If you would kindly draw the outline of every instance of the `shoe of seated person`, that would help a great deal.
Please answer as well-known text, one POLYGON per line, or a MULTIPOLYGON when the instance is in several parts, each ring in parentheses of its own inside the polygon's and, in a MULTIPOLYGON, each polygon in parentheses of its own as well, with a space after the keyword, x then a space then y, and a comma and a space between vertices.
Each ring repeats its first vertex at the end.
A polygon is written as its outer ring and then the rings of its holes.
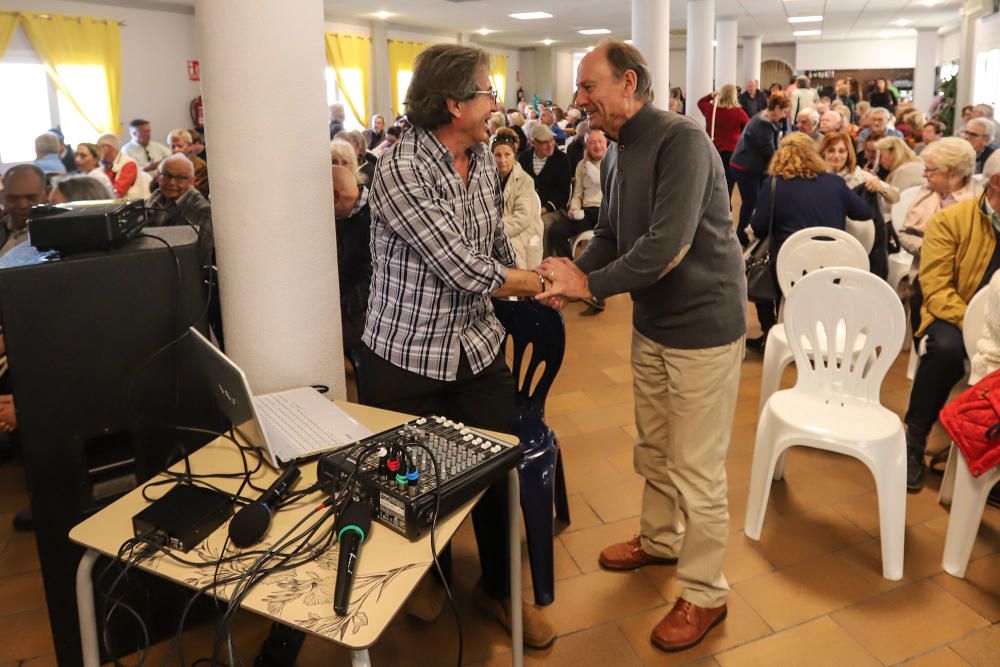
MULTIPOLYGON (((530 648, 538 650, 546 649, 553 644, 557 636, 553 626, 538 607, 526 601, 522 601, 522 624, 524 644, 530 648)), ((498 621, 507 631, 511 633, 511 613, 510 598, 499 600, 487 594, 481 583, 477 583, 473 595, 475 606, 488 616, 498 621)))
POLYGON ((746 341, 746 346, 748 349, 760 352, 763 352, 766 344, 766 335, 764 335, 754 338, 748 338, 746 341))
POLYGON ((428 623, 434 621, 444 609, 446 594, 443 586, 432 571, 428 571, 418 584, 406 602, 404 607, 407 614, 428 623))
POLYGON ((914 449, 908 449, 907 454, 907 475, 906 477, 907 491, 914 493, 918 492, 923 488, 924 484, 925 469, 923 452, 918 451, 914 449))

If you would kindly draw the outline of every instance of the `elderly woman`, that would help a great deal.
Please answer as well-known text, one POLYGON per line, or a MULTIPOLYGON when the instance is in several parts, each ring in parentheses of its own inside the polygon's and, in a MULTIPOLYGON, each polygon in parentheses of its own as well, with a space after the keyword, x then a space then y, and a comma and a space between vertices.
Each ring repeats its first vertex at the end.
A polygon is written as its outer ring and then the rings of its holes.
POLYGON ((534 181, 517 162, 518 138, 514 131, 508 128, 502 127, 497 130, 492 142, 492 150, 497 166, 500 178, 504 205, 503 214, 503 224, 504 230, 515 252, 516 268, 532 269, 542 262, 542 236, 544 228, 540 213, 541 204, 534 188, 534 181))
POLYGON ((901 191, 924 184, 924 164, 902 138, 888 136, 880 139, 875 143, 879 158, 879 166, 889 172, 884 180, 874 178, 865 184, 868 191, 878 193, 881 197, 880 201, 883 214, 886 220, 891 220, 891 204, 899 202, 901 191))
POLYGON ((710 93, 697 101, 698 107, 707 120, 706 128, 723 162, 729 192, 730 196, 735 184, 729 163, 744 128, 749 124, 750 120, 740 104, 735 86, 727 83, 717 92, 710 93))
POLYGON ((516 133, 519 143, 519 150, 528 147, 528 142, 526 132, 524 128, 525 120, 523 115, 517 111, 510 111, 507 116, 507 127, 516 133))
POLYGON ((77 167, 81 173, 98 181, 103 185, 107 193, 107 197, 114 197, 114 189, 111 181, 100 164, 100 149, 97 145, 89 143, 79 143, 76 148, 75 161, 77 167))
MULTIPOLYGON (((763 239, 768 236, 771 217, 773 212, 773 254, 777 254, 785 240, 795 232, 809 227, 824 226, 844 230, 847 217, 861 221, 871 217, 870 207, 848 187, 842 178, 828 172, 828 167, 816 150, 813 140, 803 133, 793 133, 783 138, 769 166, 769 175, 760 186, 755 210, 750 223, 754 237, 763 239)), ((763 335, 759 338, 747 340, 747 346, 753 349, 762 349, 769 330, 777 320, 778 301, 755 302, 763 335)))
POLYGON ((49 196, 49 204, 57 204, 76 201, 107 199, 111 197, 105 184, 94 177, 83 175, 77 175, 60 179, 51 190, 49 196))
POLYGON ((333 140, 330 145, 331 159, 332 165, 337 165, 342 166, 350 170, 354 175, 359 185, 368 183, 367 177, 359 171, 356 148, 353 143, 338 138, 333 140))

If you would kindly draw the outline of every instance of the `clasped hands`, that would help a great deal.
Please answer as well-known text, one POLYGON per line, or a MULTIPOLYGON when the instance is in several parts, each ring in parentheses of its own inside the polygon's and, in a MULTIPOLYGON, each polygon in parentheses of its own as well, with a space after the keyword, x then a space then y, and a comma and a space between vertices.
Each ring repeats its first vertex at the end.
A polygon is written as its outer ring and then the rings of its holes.
POLYGON ((563 257, 548 257, 533 270, 545 279, 545 291, 535 296, 538 301, 547 306, 560 310, 566 302, 591 297, 587 277, 570 259, 563 257))

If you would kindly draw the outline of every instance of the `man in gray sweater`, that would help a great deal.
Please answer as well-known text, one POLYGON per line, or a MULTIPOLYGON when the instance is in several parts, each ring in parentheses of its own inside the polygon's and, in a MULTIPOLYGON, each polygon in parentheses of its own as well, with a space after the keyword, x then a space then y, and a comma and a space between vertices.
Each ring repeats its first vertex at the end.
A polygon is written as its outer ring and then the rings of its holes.
POLYGON ((653 93, 648 65, 638 50, 620 41, 607 41, 588 54, 579 65, 577 102, 589 115, 591 128, 603 130, 614 141, 601 166, 603 199, 594 238, 575 264, 564 258, 549 258, 536 270, 553 284, 539 299, 557 307, 566 299, 602 298, 629 291, 634 302, 632 349, 636 423, 635 468, 646 480, 641 509, 641 534, 629 541, 610 546, 601 553, 600 564, 607 569, 625 570, 650 565, 674 565, 683 590, 674 607, 652 631, 652 642, 663 650, 676 651, 695 645, 725 617, 728 585, 722 571, 729 530, 725 462, 734 414, 745 339, 746 288, 742 255, 732 224, 723 166, 705 130, 688 118, 652 107, 653 93))

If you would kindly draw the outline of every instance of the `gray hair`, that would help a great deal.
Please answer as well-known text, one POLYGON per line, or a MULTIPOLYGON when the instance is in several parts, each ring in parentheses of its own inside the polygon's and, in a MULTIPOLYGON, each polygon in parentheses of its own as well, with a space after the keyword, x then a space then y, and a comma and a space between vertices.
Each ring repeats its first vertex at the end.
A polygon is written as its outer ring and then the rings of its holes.
POLYGON ((995 123, 990 119, 982 117, 976 117, 969 120, 966 127, 968 128, 974 124, 981 126, 982 130, 986 134, 989 141, 991 143, 995 140, 997 131, 995 123))
POLYGON ((182 139, 189 144, 193 142, 193 139, 190 132, 184 129, 174 129, 169 132, 167 136, 167 143, 170 143, 171 138, 178 138, 182 139))
POLYGON ((407 118, 414 125, 430 131, 450 123, 452 119, 448 106, 449 100, 462 101, 473 99, 479 86, 475 76, 480 69, 490 70, 490 59, 488 53, 481 49, 464 45, 448 44, 436 44, 419 53, 414 63, 413 74, 405 101, 407 118))
POLYGON ((339 103, 334 103, 329 106, 329 112, 331 120, 344 122, 346 115, 344 105, 338 102, 339 103))
POLYGON ((115 134, 107 133, 99 136, 96 143, 98 146, 105 145, 105 144, 115 148, 116 152, 121 146, 119 138, 115 134))
POLYGON ((106 186, 96 179, 88 176, 73 176, 61 179, 55 185, 56 189, 69 201, 100 200, 109 198, 110 194, 106 186))
POLYGON ((819 113, 816 109, 812 108, 807 108, 800 111, 796 120, 798 120, 798 117, 805 115, 809 118, 811 124, 816 125, 818 124, 820 117, 819 113))
POLYGON ((989 181, 994 176, 1000 173, 1000 150, 993 153, 986 161, 982 172, 985 180, 989 181))
POLYGON ((956 176, 966 180, 973 174, 976 161, 976 154, 969 141, 956 137, 946 137, 927 144, 919 156, 924 160, 931 159, 938 168, 946 169, 956 176))
POLYGON ((840 112, 836 110, 829 110, 822 115, 831 118, 836 118, 836 123, 835 130, 839 130, 843 124, 844 120, 844 116, 840 112))
POLYGON ((345 168, 349 169, 355 177, 358 184, 363 184, 366 178, 360 171, 358 166, 357 153, 353 143, 341 138, 338 132, 338 136, 330 144, 331 159, 337 159, 346 162, 345 168))
POLYGON ((884 116, 887 122, 892 119, 892 113, 887 109, 883 107, 874 107, 870 109, 869 113, 873 115, 880 114, 884 116))
POLYGON ((650 102, 654 101, 654 93, 651 72, 648 63, 641 52, 634 46, 618 40, 607 40, 600 45, 605 47, 605 54, 615 80, 620 81, 626 72, 630 70, 636 74, 636 82, 635 97, 640 100, 650 102))
POLYGON ((10 189, 13 179, 23 172, 31 172, 38 178, 44 191, 46 188, 46 177, 44 171, 36 165, 31 163, 22 163, 13 166, 7 170, 3 176, 3 185, 5 191, 10 189))
POLYGON ((164 168, 170 163, 181 162, 185 164, 189 169, 192 177, 194 176, 194 166, 190 159, 182 153, 175 153, 163 159, 159 164, 159 172, 162 174, 164 168))
POLYGON ((61 144, 59 137, 52 133, 47 132, 36 137, 34 144, 36 153, 40 155, 58 154, 61 144))
POLYGON ((992 105, 985 103, 975 104, 973 111, 974 116, 991 119, 994 119, 994 109, 992 105))

